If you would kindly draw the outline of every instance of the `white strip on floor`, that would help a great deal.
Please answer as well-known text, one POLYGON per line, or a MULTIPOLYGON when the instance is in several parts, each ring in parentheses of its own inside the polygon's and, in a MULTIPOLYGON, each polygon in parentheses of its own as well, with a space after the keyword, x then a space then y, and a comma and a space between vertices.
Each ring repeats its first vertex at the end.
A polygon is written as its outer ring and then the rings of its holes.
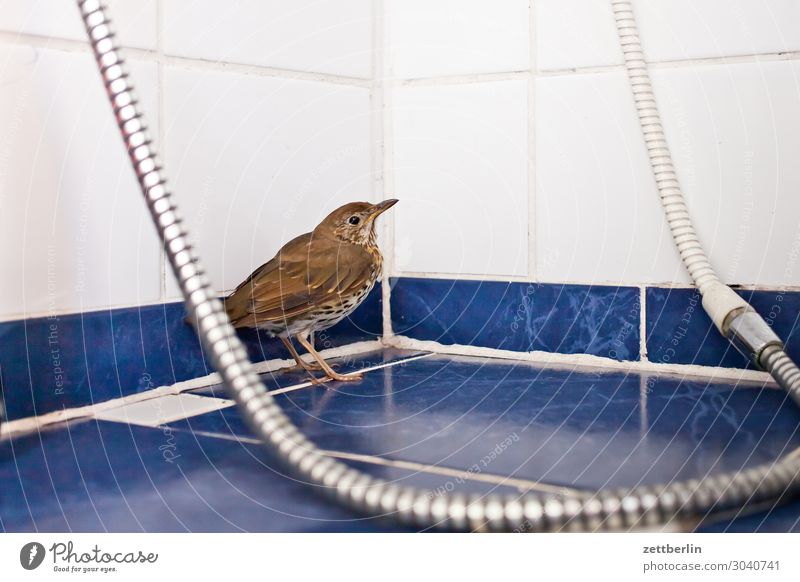
POLYGON ((232 400, 187 394, 180 394, 176 395, 166 395, 139 402, 123 405, 119 407, 105 410, 96 413, 95 418, 102 420, 118 422, 151 427, 155 427, 232 406, 236 403, 232 400))

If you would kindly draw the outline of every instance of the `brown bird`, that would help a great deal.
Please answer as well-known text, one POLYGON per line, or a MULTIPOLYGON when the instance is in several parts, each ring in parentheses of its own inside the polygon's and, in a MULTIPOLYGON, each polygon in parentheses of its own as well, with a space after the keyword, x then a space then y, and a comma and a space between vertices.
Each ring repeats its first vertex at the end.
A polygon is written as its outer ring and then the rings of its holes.
POLYGON ((315 349, 309 337, 315 332, 331 327, 352 313, 366 297, 381 274, 383 260, 376 240, 375 219, 398 202, 395 198, 374 205, 366 202, 349 203, 331 212, 312 232, 301 235, 284 245, 273 259, 258 268, 224 300, 226 312, 236 328, 258 328, 281 340, 299 365, 310 374, 315 384, 328 380, 351 381, 361 379, 360 375, 343 375, 336 373, 315 349), (292 336, 317 360, 318 366, 307 363, 299 356, 292 342, 292 336), (328 378, 317 379, 313 373, 314 369, 323 371, 328 378))

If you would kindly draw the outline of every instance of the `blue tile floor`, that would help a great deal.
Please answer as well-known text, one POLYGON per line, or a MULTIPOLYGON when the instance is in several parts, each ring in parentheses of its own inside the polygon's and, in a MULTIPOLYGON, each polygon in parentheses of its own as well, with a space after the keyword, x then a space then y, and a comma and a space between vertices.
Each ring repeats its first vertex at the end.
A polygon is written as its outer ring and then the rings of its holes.
MULTIPOLYGON (((728 384, 668 375, 548 368, 517 361, 386 350, 338 360, 341 372, 374 367, 359 383, 331 385, 329 389, 309 385, 301 374, 269 374, 265 380, 291 418, 323 449, 375 476, 431 489, 435 494, 453 490, 481 493, 496 491, 592 489, 692 478, 767 462, 800 446, 800 413, 778 390, 755 384, 728 384)), ((0 530, 13 531, 404 531, 387 521, 363 518, 340 508, 283 474, 271 463, 243 423, 237 409, 232 407, 159 425, 143 426, 86 419, 0 442, 0 530)), ((697 531, 800 531, 800 501, 738 514, 714 515, 688 527, 697 531)), ((195 390, 204 397, 225 397, 219 386, 195 390)))

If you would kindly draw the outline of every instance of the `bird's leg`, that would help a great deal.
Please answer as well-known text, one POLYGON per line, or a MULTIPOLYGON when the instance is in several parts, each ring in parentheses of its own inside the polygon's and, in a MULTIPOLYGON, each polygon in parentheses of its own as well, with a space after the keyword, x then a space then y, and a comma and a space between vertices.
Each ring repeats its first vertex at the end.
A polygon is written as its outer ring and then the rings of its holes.
POLYGON ((336 372, 331 367, 315 349, 313 345, 301 334, 297 334, 296 338, 308 351, 317 361, 328 377, 334 380, 346 382, 349 381, 356 381, 362 379, 362 374, 343 375, 336 372))
POLYGON ((279 337, 297 363, 296 365, 290 368, 284 369, 284 371, 295 370, 310 370, 319 371, 323 369, 318 364, 314 363, 305 362, 298 353, 294 347, 290 339, 282 337, 279 337))
POLYGON ((316 364, 310 364, 305 362, 300 356, 293 345, 290 339, 282 337, 279 337, 297 363, 296 369, 304 369, 311 377, 312 384, 320 384, 324 383, 325 379, 320 380, 315 377, 313 373, 314 371, 318 371, 323 369, 322 367, 316 364))

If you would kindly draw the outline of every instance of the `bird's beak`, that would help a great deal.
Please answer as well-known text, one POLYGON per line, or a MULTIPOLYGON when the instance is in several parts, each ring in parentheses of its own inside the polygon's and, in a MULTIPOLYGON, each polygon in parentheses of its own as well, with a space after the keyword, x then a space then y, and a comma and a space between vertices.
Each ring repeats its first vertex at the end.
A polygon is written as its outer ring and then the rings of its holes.
POLYGON ((395 205, 398 201, 398 199, 387 199, 377 204, 373 205, 371 213, 367 219, 371 222, 381 214, 395 205))

